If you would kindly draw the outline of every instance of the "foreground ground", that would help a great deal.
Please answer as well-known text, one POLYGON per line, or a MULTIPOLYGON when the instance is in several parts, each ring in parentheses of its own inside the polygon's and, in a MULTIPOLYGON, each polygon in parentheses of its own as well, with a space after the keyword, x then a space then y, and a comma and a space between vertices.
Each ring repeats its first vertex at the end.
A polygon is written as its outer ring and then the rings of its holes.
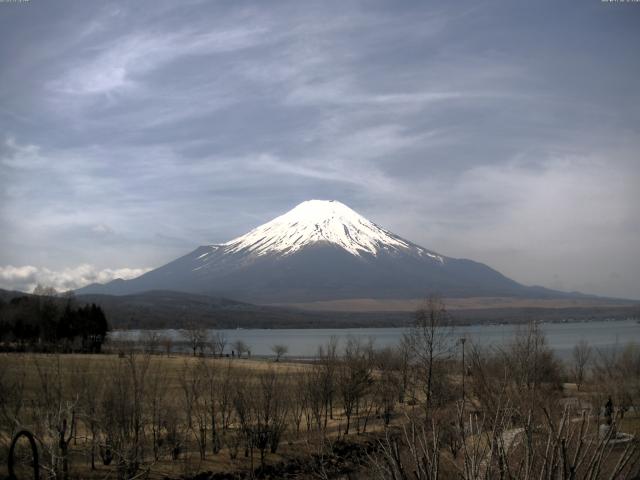
MULTIPOLYGON (((13 435, 24 427, 36 435, 43 478, 185 478, 347 478, 448 479, 509 478, 633 478, 640 473, 640 452, 638 445, 640 374, 640 349, 631 345, 606 355, 600 352, 588 361, 588 346, 582 345, 572 361, 563 366, 546 346, 541 331, 534 326, 516 335, 512 345, 502 350, 482 350, 469 345, 464 365, 451 352, 456 336, 441 337, 442 329, 419 328, 402 346, 378 350, 353 338, 339 349, 337 343, 325 345, 314 362, 302 363, 261 359, 216 358, 201 356, 146 354, 139 350, 96 355, 0 354, 0 478, 6 476, 8 446, 13 435)), ((29 478, 29 454, 23 442, 16 451, 23 478, 29 478)))
MULTIPOLYGON (((55 431, 58 411, 49 411, 42 401, 52 402, 51 389, 57 390, 62 408, 76 408, 76 429, 69 441, 69 477, 74 478, 112 478, 116 474, 113 464, 105 467, 100 457, 101 444, 105 443, 105 437, 96 440, 95 469, 91 470, 89 421, 80 414, 86 403, 93 404, 96 410, 106 393, 100 383, 109 381, 114 371, 121 373, 122 365, 129 360, 116 354, 90 355, 0 354, 0 365, 4 385, 14 385, 15 408, 19 408, 20 426, 36 433, 44 443, 55 443, 55 431), (79 399, 83 394, 94 398, 84 402, 79 399), (81 386, 86 381, 89 385, 81 386)), ((203 363, 226 377, 221 382, 253 378, 257 375, 274 373, 286 382, 277 384, 280 391, 272 394, 286 396, 294 394, 290 389, 301 377, 310 373, 311 364, 259 359, 217 359, 178 355, 166 356, 148 356, 148 365, 144 366, 147 386, 143 417, 152 417, 152 402, 164 402, 166 410, 177 412, 184 424, 198 422, 196 409, 204 405, 189 397, 194 393, 185 391, 195 387, 195 379, 185 377, 199 371, 203 363), (184 418, 190 408, 194 410, 191 420, 184 418), (155 396, 158 389, 162 389, 162 394, 155 396)), ((310 418, 300 418, 299 429, 289 424, 276 453, 266 453, 265 465, 288 469, 299 476, 314 475, 312 471, 323 466, 308 464, 311 457, 331 459, 333 449, 348 456, 351 460, 344 460, 341 468, 359 455, 364 458, 363 445, 370 445, 379 435, 381 428, 380 422, 368 418, 367 432, 362 432, 362 415, 356 420, 357 426, 352 428, 347 442, 334 443, 340 438, 344 438, 344 416, 335 407, 320 430, 308 425, 314 421, 310 418)), ((247 472, 259 466, 258 453, 253 451, 253 461, 238 439, 231 439, 221 445, 221 450, 214 455, 208 446, 203 459, 199 452, 197 427, 193 425, 178 433, 182 438, 179 457, 175 459, 169 448, 161 448, 157 459, 153 457, 153 446, 150 438, 146 438, 141 448, 145 451, 146 461, 141 462, 141 471, 146 472, 143 478, 190 477, 202 472, 247 472)), ((3 425, 4 442, 0 447, 0 478, 7 476, 7 455, 8 425, 3 425)), ((239 427, 235 417, 227 428, 230 438, 239 427)), ((133 403, 136 392, 124 391, 124 403, 133 403)), ((167 433, 167 426, 160 423, 169 421, 170 414, 164 414, 168 419, 160 420, 158 430, 167 433)), ((148 428, 143 435, 150 436, 152 418, 144 418, 148 428)), ((48 453, 39 442, 41 457, 48 453)), ((236 388, 228 384, 219 388, 236 388)), ((30 470, 23 466, 23 472, 30 470)))

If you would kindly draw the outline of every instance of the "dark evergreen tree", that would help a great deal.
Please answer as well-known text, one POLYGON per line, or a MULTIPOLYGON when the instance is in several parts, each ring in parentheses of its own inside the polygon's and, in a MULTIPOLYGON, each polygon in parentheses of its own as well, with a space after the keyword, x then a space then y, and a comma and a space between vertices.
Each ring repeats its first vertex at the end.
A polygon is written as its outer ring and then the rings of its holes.
POLYGON ((10 302, 0 304, 0 342, 17 343, 22 350, 27 344, 42 350, 54 350, 71 351, 77 348, 84 352, 99 352, 109 329, 106 317, 101 307, 95 304, 78 307, 74 306, 71 298, 67 298, 63 308, 61 299, 50 295, 34 296, 13 297, 10 302))

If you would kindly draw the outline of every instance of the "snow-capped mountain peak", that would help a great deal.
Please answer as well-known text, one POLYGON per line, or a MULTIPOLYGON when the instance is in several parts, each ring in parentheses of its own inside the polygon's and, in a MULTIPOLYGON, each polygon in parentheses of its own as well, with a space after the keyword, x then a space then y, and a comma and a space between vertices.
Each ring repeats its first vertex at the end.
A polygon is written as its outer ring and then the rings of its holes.
MULTIPOLYGON (((364 253, 375 255, 382 250, 395 250, 416 248, 411 244, 383 229, 340 202, 332 200, 310 200, 301 203, 286 213, 252 230, 247 234, 234 239, 220 246, 228 253, 246 251, 258 255, 273 253, 288 255, 297 251, 306 246, 319 242, 326 242, 340 247, 357 257, 364 253)), ((422 253, 442 261, 440 257, 424 250, 422 253)))
POLYGON ((169 290, 219 296, 254 303, 284 303, 352 299, 414 299, 433 293, 449 296, 514 296, 548 295, 546 291, 526 288, 487 266, 470 260, 444 257, 404 239, 380 227, 339 202, 312 200, 300 204, 288 212, 227 243, 201 246, 187 254, 134 279, 90 287, 81 292, 123 295, 154 290, 169 290))

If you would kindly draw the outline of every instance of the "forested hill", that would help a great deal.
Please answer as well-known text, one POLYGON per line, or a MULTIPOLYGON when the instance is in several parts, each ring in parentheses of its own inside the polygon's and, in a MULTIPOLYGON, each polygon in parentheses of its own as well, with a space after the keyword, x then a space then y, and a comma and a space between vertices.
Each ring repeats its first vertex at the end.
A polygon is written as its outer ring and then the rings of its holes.
POLYGON ((4 349, 13 350, 64 351, 99 352, 109 329, 108 323, 102 308, 94 303, 81 305, 73 297, 52 295, 50 290, 47 295, 1 295, 0 300, 0 344, 4 349))
MULTIPOLYGON (((194 325, 212 328, 338 328, 361 327, 403 327, 413 322, 413 312, 350 312, 336 311, 330 312, 310 311, 281 307, 270 307, 250 304, 223 298, 169 291, 151 291, 139 294, 122 296, 90 294, 74 296, 77 305, 94 304, 101 307, 112 329, 157 329, 170 328, 177 329, 194 325)), ((521 323, 533 320, 553 321, 640 318, 640 305, 615 306, 555 308, 511 307, 507 308, 474 308, 452 311, 453 318, 460 324, 481 323, 521 323)), ((20 292, 14 292, 0 289, 0 304, 6 304, 13 298, 31 295, 20 292)), ((60 297, 59 302, 67 301, 60 297)))
POLYGON ((138 294, 118 296, 112 295, 78 295, 78 301, 101 304, 114 328, 173 328, 177 329, 196 324, 212 328, 330 328, 376 326, 405 326, 413 317, 406 312, 384 313, 314 312, 290 308, 263 306, 240 302, 224 298, 170 291, 151 291, 138 294))

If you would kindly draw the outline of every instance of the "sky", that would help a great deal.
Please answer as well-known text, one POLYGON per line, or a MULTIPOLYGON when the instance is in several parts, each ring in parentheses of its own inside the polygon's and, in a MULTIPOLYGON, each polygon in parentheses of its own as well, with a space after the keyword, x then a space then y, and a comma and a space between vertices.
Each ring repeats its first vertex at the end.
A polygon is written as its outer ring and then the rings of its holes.
POLYGON ((131 278, 193 250, 196 246, 227 241, 309 199, 337 199, 386 229, 440 254, 482 261, 521 283, 640 300, 640 3, 587 0, 572 2, 544 1, 265 2, 174 0, 102 2, 32 0, 0 3, 0 287, 29 291, 39 282, 62 290, 119 277, 131 278))

